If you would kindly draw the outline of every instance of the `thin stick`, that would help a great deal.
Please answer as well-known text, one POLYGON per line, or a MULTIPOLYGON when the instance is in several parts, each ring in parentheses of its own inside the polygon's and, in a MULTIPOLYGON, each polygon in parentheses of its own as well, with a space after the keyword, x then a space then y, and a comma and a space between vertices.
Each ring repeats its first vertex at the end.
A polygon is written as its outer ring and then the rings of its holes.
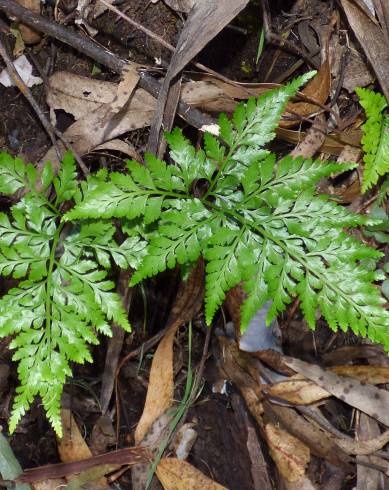
POLYGON ((44 128, 49 136, 56 151, 59 162, 62 159, 61 150, 55 137, 56 135, 68 150, 72 152, 81 169, 86 176, 90 173, 82 160, 74 151, 70 144, 56 128, 51 123, 47 118, 36 101, 30 90, 18 73, 12 61, 9 56, 5 47, 0 39, 0 54, 6 65, 8 74, 14 83, 30 104, 34 110, 44 128))
POLYGON ((34 98, 30 90, 21 78, 8 54, 6 49, 3 43, 0 38, 0 54, 4 61, 6 65, 7 71, 9 75, 13 82, 28 101, 34 110, 40 121, 50 138, 55 149, 59 160, 61 160, 61 152, 55 137, 55 134, 52 126, 46 117, 43 113, 38 104, 34 98))

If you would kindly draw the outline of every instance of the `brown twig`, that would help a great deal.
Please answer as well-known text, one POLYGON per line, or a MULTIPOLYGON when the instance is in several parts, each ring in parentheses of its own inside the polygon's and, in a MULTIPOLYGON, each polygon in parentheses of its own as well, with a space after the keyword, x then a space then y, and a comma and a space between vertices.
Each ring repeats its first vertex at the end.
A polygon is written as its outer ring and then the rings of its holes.
POLYGON ((8 54, 6 49, 3 43, 0 38, 0 54, 3 60, 6 65, 7 71, 9 75, 13 82, 31 105, 39 119, 42 125, 46 131, 50 138, 56 150, 57 155, 59 160, 61 160, 61 152, 57 142, 55 136, 54 128, 43 113, 41 109, 36 101, 33 96, 31 92, 17 71, 11 59, 8 54))
POLYGON ((55 128, 47 118, 36 101, 30 90, 18 73, 12 61, 9 56, 5 47, 0 39, 0 54, 6 65, 8 73, 14 83, 30 104, 34 110, 44 128, 49 136, 56 151, 59 160, 61 160, 61 150, 55 137, 56 135, 66 148, 67 149, 72 152, 78 164, 85 175, 89 174, 88 170, 81 158, 73 149, 69 142, 64 138, 60 131, 55 128))

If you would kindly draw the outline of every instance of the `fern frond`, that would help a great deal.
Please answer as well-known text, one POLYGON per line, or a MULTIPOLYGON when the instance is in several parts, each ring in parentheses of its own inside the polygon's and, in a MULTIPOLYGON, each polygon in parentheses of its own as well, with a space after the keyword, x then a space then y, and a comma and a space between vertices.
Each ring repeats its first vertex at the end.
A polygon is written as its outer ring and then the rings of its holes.
POLYGON ((275 136, 275 129, 289 99, 313 74, 308 74, 288 85, 238 105, 231 119, 222 114, 219 118, 221 142, 209 134, 204 135, 205 150, 196 151, 178 129, 167 135, 173 165, 169 166, 149 155, 146 169, 132 162, 128 175, 109 174, 105 183, 98 182, 66 218, 126 217, 125 230, 134 236, 146 236, 149 241, 146 254, 133 277, 131 285, 179 264, 187 265, 202 255, 206 263, 206 319, 209 324, 229 289, 242 281, 247 297, 241 312, 241 328, 245 329, 256 310, 272 299, 267 318, 268 323, 295 298, 299 298, 309 325, 314 328, 318 308, 332 328, 350 329, 382 343, 389 351, 389 312, 385 311, 378 289, 373 283, 377 276, 364 269, 364 259, 376 261, 382 254, 361 243, 347 231, 352 227, 376 223, 374 219, 353 214, 323 196, 315 196, 315 186, 323 178, 355 168, 355 163, 338 163, 298 158, 285 157, 278 161, 264 146, 275 136), (145 215, 146 203, 157 196, 162 201, 152 219, 143 219, 144 231, 132 218, 145 215), (153 226, 146 231, 151 221, 153 226))
POLYGON ((364 152, 364 169, 362 187, 362 192, 366 192, 371 187, 377 183, 379 178, 389 172, 389 117, 383 113, 388 104, 384 96, 364 88, 357 88, 356 92, 359 97, 359 101, 366 113, 367 119, 362 127, 363 131, 362 144, 364 152))
POLYGON ((45 166, 41 176, 41 184, 44 191, 53 183, 56 194, 52 203, 41 193, 35 190, 36 172, 18 160, 0 159, 0 174, 6 176, 2 189, 9 193, 24 186, 31 190, 10 210, 10 214, 0 213, 0 274, 23 280, 0 299, 0 337, 13 336, 10 348, 14 350, 13 360, 18 362, 18 374, 20 385, 17 389, 10 421, 11 433, 36 396, 40 396, 48 418, 58 435, 62 435, 60 409, 62 392, 67 376, 71 375, 71 362, 83 363, 93 361, 88 346, 99 343, 95 331, 111 335, 109 322, 114 322, 129 332, 130 326, 120 296, 112 291, 116 285, 105 278, 112 261, 123 268, 139 264, 146 243, 136 236, 127 238, 121 245, 114 240, 115 227, 111 224, 103 222, 85 222, 72 230, 70 226, 60 222, 60 204, 73 198, 79 193, 73 156, 66 155, 58 176, 54 177, 50 164, 45 166))

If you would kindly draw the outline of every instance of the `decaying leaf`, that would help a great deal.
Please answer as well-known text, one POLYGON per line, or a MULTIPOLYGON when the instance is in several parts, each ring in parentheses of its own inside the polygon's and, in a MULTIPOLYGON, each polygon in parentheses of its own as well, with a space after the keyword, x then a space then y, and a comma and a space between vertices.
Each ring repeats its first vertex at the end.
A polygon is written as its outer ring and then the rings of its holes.
MULTIPOLYGON (((22 37, 25 44, 35 44, 39 42, 42 38, 41 33, 35 30, 24 24, 19 24, 19 29, 22 37)), ((20 5, 36 13, 40 13, 40 0, 16 0, 20 5)))
MULTIPOLYGON (((63 408, 61 412, 63 431, 63 437, 58 440, 58 452, 63 463, 68 463, 90 458, 92 455, 91 451, 83 438, 76 422, 70 410, 63 408)), ((98 485, 98 489, 109 488, 105 478, 98 474, 98 481, 95 482, 95 489, 98 485)), ((75 475, 69 475, 66 479, 70 481, 78 477, 75 475)))
POLYGON ((310 449, 298 439, 282 429, 270 423, 265 426, 266 437, 269 448, 270 454, 278 469, 285 479, 292 482, 300 479, 305 473, 306 467, 310 460, 310 449))
POLYGON ((336 441, 339 447, 340 447, 346 452, 350 454, 363 455, 367 455, 375 452, 383 448, 389 441, 389 431, 385 431, 385 432, 372 439, 364 440, 339 439, 336 441))
POLYGON ((297 359, 288 358, 285 362, 289 367, 313 381, 339 399, 369 415, 385 425, 389 427, 389 414, 387 408, 389 401, 389 392, 371 385, 367 385, 360 381, 355 379, 338 375, 324 370, 316 365, 310 364, 297 359))
MULTIPOLYGON (((300 375, 295 375, 284 381, 274 384, 266 390, 268 395, 285 400, 293 404, 308 404, 316 402, 331 396, 331 393, 314 382, 306 379, 300 375)), ((356 379, 365 384, 384 384, 389 382, 389 367, 385 366, 363 365, 359 366, 356 365, 338 366, 328 369, 328 371, 333 372, 341 376, 346 376, 356 379)))
POLYGON ((389 49, 388 51, 385 37, 379 25, 372 20, 372 16, 366 14, 364 10, 357 8, 352 0, 341 0, 341 4, 346 15, 352 30, 358 40, 379 80, 383 92, 387 99, 389 99, 389 49))
POLYGON ((159 345, 154 355, 150 372, 148 389, 143 413, 135 431, 135 439, 136 443, 140 443, 143 439, 154 421, 164 413, 172 406, 173 402, 174 383, 173 372, 173 343, 176 331, 182 325, 191 320, 193 315, 197 312, 201 305, 203 293, 203 283, 202 279, 203 271, 203 264, 200 262, 192 272, 187 281, 182 282, 181 286, 174 305, 168 322, 169 328, 159 345))
POLYGON ((186 461, 173 458, 163 458, 158 465, 156 473, 165 490, 225 490, 227 488, 213 481, 186 461))
MULTIPOLYGON (((302 93, 306 96, 318 101, 319 103, 324 104, 328 98, 331 86, 331 76, 328 58, 322 65, 318 71, 316 76, 311 80, 309 82, 303 90, 302 93)), ((289 103, 287 106, 287 110, 289 110, 301 117, 306 117, 320 110, 319 106, 311 103, 302 101, 302 102, 289 103)), ((279 127, 287 128, 300 123, 299 119, 294 118, 293 120, 281 120, 279 127)), ((286 113, 289 116, 294 115, 286 113)))

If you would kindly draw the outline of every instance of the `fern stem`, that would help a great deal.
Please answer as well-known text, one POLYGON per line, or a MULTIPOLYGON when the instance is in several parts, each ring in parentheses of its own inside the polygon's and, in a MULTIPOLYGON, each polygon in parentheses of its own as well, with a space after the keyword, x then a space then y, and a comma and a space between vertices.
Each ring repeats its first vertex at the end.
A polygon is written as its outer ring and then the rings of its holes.
POLYGON ((60 223, 55 233, 53 238, 52 247, 50 252, 49 263, 46 281, 46 296, 45 311, 46 315, 45 326, 46 327, 45 332, 46 338, 50 346, 49 351, 49 355, 51 355, 51 321, 52 317, 51 313, 51 306, 52 300, 51 296, 52 286, 52 276, 54 268, 55 262, 55 254, 59 240, 61 232, 65 224, 66 223, 60 223))

